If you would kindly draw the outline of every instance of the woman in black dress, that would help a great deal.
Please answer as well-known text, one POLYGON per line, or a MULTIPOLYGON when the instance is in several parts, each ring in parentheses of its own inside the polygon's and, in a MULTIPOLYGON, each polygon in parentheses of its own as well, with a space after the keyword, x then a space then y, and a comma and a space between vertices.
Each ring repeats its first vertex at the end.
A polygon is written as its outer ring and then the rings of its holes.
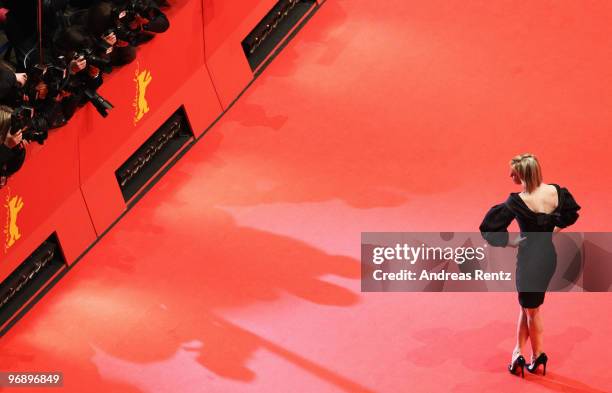
POLYGON ((515 184, 522 184, 522 193, 511 193, 504 203, 493 206, 486 215, 479 230, 490 245, 500 247, 518 247, 516 274, 516 283, 520 308, 517 330, 517 342, 509 369, 512 374, 520 370, 524 376, 523 368, 527 366, 528 371, 535 372, 541 364, 545 376, 547 357, 543 351, 541 306, 544 302, 545 292, 556 268, 556 254, 552 240, 552 234, 576 222, 580 207, 566 188, 553 184, 546 184, 542 182, 541 168, 536 157, 531 154, 523 154, 513 158, 510 163, 511 169, 511 177, 515 184), (519 224, 520 234, 516 239, 510 240, 507 228, 515 218, 519 224), (531 363, 527 365, 522 353, 529 338, 533 352, 531 363))

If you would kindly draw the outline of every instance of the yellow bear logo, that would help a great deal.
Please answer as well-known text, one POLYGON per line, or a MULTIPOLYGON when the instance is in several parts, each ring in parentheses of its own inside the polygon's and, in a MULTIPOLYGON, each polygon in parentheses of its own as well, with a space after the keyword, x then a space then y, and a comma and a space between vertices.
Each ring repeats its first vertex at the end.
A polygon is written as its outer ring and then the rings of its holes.
POLYGON ((134 103, 135 110, 134 123, 135 124, 143 118, 145 114, 149 112, 150 109, 146 98, 146 94, 147 88, 153 79, 150 72, 147 70, 140 72, 138 66, 137 68, 134 81, 136 82, 137 91, 136 96, 134 103))
POLYGON ((24 205, 22 198, 18 196, 10 197, 10 194, 6 197, 7 203, 5 206, 7 210, 7 221, 5 229, 6 238, 5 249, 6 250, 13 246, 17 240, 21 239, 21 234, 17 222, 18 215, 22 209, 24 205))

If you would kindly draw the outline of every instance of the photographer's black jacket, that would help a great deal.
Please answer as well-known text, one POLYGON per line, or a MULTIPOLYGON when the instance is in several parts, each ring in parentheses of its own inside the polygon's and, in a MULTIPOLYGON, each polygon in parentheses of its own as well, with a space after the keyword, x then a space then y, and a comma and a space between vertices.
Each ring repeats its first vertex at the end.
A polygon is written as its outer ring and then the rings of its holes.
POLYGON ((20 144, 12 149, 3 144, 0 144, 0 176, 4 176, 8 177, 19 170, 23 164, 25 160, 25 150, 20 144))
POLYGON ((150 7, 148 10, 147 15, 141 15, 150 21, 146 24, 142 26, 144 30, 156 33, 160 33, 164 32, 168 29, 170 24, 168 19, 164 12, 157 7, 150 7))

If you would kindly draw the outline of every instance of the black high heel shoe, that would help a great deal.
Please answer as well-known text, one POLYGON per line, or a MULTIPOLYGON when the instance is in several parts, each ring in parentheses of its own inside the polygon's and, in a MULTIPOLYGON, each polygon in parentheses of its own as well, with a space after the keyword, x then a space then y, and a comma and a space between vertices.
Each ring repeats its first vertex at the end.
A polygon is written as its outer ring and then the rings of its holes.
POLYGON ((519 355, 509 366, 508 364, 508 369, 511 374, 516 374, 517 369, 520 368, 522 378, 524 378, 524 368, 526 364, 525 358, 521 355, 519 355))
POLYGON ((527 366, 527 370, 531 373, 535 373, 537 370, 540 364, 543 365, 543 374, 545 377, 546 373, 546 367, 548 359, 547 355, 545 353, 541 353, 534 361, 527 366))

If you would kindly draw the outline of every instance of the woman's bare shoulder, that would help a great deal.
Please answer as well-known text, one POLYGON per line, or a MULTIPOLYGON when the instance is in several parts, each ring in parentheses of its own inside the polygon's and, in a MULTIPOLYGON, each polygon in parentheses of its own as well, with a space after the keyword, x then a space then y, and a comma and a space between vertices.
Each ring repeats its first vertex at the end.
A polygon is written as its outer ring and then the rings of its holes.
POLYGON ((553 184, 549 184, 543 183, 541 186, 543 190, 544 191, 548 194, 552 195, 556 195, 557 193, 557 187, 553 184))

